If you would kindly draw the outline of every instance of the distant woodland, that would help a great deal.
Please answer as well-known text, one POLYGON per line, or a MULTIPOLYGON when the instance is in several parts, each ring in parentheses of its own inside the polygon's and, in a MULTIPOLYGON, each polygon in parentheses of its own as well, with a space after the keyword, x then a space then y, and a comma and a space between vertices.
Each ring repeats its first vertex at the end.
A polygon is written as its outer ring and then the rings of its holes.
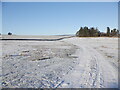
POLYGON ((100 37, 104 36, 109 37, 116 37, 120 36, 120 35, 119 32, 120 34, 119 30, 116 29, 116 28, 112 30, 108 27, 107 26, 106 33, 102 32, 101 32, 96 28, 93 27, 89 28, 85 26, 86 27, 82 27, 78 30, 80 31, 77 31, 76 36, 79 37, 100 37))

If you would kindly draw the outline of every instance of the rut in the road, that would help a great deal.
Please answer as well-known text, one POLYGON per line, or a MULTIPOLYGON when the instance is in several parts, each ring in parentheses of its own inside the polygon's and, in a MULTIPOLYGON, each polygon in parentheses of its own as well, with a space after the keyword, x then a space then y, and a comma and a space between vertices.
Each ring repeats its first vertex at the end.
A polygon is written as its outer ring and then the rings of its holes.
POLYGON ((82 88, 109 88, 113 87, 114 88, 118 88, 118 80, 117 76, 118 74, 117 70, 115 70, 116 68, 109 63, 108 60, 93 48, 92 47, 85 44, 81 42, 80 41, 80 45, 79 43, 70 42, 73 43, 79 47, 77 56, 79 57, 78 60, 79 61, 78 65, 75 66, 77 67, 73 70, 74 71, 70 73, 63 78, 64 83, 60 86, 62 87, 66 87, 73 88, 71 87, 82 88), (70 78, 72 79, 69 79, 70 78))

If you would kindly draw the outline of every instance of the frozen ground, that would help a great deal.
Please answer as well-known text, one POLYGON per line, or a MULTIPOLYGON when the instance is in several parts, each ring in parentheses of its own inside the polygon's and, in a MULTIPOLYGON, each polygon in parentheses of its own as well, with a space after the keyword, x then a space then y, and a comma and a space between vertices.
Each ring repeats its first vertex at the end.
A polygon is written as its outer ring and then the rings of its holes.
POLYGON ((62 38, 71 37, 73 35, 48 35, 50 36, 46 35, 0 35, 0 38, 5 39, 54 39, 52 40, 62 38))
POLYGON ((82 38, 72 37, 74 38, 69 38, 61 40, 55 41, 2 41, 2 75, 0 75, 1 78, 2 76, 2 87, 5 88, 9 87, 10 88, 59 88, 57 87, 64 88, 117 88, 118 86, 118 39, 116 38, 82 38))

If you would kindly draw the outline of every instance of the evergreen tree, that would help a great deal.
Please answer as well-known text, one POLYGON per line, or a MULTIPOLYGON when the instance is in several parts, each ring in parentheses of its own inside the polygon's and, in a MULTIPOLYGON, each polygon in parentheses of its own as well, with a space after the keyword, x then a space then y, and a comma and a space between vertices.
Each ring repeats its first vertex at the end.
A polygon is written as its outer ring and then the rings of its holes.
POLYGON ((116 36, 117 36, 117 31, 114 27, 113 31, 113 35, 116 36))
POLYGON ((99 32, 98 28, 96 28, 94 34, 95 37, 97 37, 99 32))
POLYGON ((119 36, 119 30, 117 30, 117 36, 119 36))
POLYGON ((84 35, 84 30, 82 26, 79 31, 79 36, 83 37, 84 35))
POLYGON ((89 36, 89 31, 88 27, 85 26, 84 29, 84 35, 85 37, 89 36))
POLYGON ((91 29, 90 27, 90 36, 93 37, 94 37, 95 30, 93 26, 91 29))
POLYGON ((110 36, 110 29, 111 28, 107 27, 107 36, 110 36))
POLYGON ((11 31, 10 33, 9 31, 8 35, 12 35, 11 31))

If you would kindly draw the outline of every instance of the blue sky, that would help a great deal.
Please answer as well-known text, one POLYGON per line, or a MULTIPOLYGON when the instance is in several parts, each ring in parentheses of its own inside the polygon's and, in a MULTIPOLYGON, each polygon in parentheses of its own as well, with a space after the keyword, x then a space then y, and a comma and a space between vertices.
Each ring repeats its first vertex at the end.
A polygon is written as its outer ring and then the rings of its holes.
POLYGON ((106 27, 108 27, 108 25, 111 29, 116 28, 118 28, 118 3, 116 2, 3 2, 2 5, 2 24, 3 28, 2 29, 2 33, 7 34, 8 32, 12 32, 13 34, 28 35, 56 35, 63 34, 75 34, 80 27, 88 26, 89 27, 99 27, 97 28, 101 31, 106 31, 106 27))

